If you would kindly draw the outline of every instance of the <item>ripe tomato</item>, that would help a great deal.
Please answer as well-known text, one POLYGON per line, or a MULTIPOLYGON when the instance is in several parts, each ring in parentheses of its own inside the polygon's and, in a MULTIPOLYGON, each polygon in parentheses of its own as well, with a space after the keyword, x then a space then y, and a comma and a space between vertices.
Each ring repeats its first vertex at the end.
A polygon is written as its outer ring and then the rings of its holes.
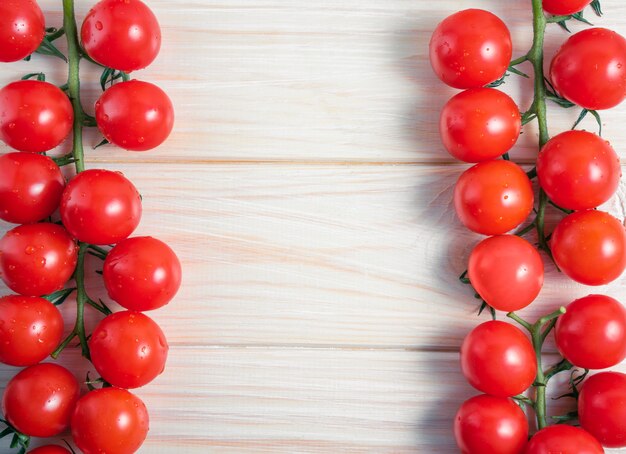
POLYGON ((159 52, 161 44, 161 31, 157 19, 150 9, 142 2, 138 0, 101 0, 90 10, 83 23, 81 31, 81 36, 83 47, 91 58, 104 66, 128 72, 144 68, 154 61, 159 52))
POLYGON ((74 376, 66 369, 58 365, 49 363, 42 363, 22 370, 8 382, 2 401, 2 407, 6 420, 21 433, 31 436, 42 437, 50 437, 59 434, 69 426, 70 418, 79 396, 79 385, 74 376))
POLYGON ((61 446, 57 445, 48 445, 33 449, 26 454, 72 454, 69 450, 61 446))
POLYGON ((152 149, 162 144, 168 137, 173 127, 174 121, 174 111, 171 101, 165 92, 155 85, 150 83, 136 80, 118 83, 106 90, 96 103, 95 108, 97 124, 104 137, 111 143, 125 149, 133 151, 143 151, 152 149))
POLYGON ((504 22, 490 12, 478 9, 467 9, 453 14, 442 21, 434 31, 429 44, 430 61, 434 71, 443 82, 455 88, 477 88, 490 83, 502 77, 506 71, 510 62, 512 54, 512 45, 510 33, 504 22))
POLYGON ((535 353, 529 339, 521 330, 510 324, 499 321, 490 321, 481 324, 472 330, 464 339, 461 349, 461 365, 463 374, 471 385, 480 391, 493 396, 502 397, 510 397, 524 392, 534 382, 537 370, 535 353))
POLYGON ((0 240, 0 277, 10 289, 22 295, 29 296, 39 296, 49 294, 61 289, 73 274, 77 261, 77 248, 76 244, 65 229, 59 225, 47 223, 20 225, 6 233, 0 240))
POLYGON ((543 9, 547 12, 554 15, 570 15, 581 11, 590 4, 592 0, 543 0, 543 9))
POLYGON ((104 263, 103 272, 104 283, 110 298, 117 302, 125 308, 137 311, 144 311, 157 309, 169 303, 179 289, 181 281, 181 265, 175 253, 164 243, 152 237, 135 237, 122 241, 110 251, 104 263))
POLYGON ((496 235, 505 233, 516 227, 524 221, 533 209, 534 196, 531 183, 525 172, 513 162, 502 160, 480 162, 464 172, 460 177, 456 185, 454 193, 454 203, 457 214, 463 224, 471 230, 475 232, 487 235, 496 235))
POLYGON ((72 416, 71 424, 72 436, 77 447, 85 454, 113 453, 118 454, 134 454, 143 443, 147 435, 149 427, 149 418, 146 406, 139 398, 126 390, 115 388, 104 388, 89 392, 78 401, 72 416))
POLYGON ((621 169, 618 156, 608 142, 596 135, 587 131, 571 130, 562 133, 554 137, 547 142, 539 154, 537 162, 537 172, 540 184, 552 201, 561 207, 573 210, 582 210, 594 208, 609 200, 617 189, 621 175, 621 169))
POLYGON ((497 310, 509 312, 519 310, 529 305, 538 295, 543 285, 544 269, 541 257, 535 248, 527 241, 517 236, 511 235, 502 235, 488 238, 479 243, 473 250, 469 260, 468 275, 472 285, 478 294, 491 306, 497 310))
POLYGON ((518 107, 508 95, 498 90, 490 88, 477 88, 464 91, 451 98, 442 110, 439 126, 440 134, 444 145, 450 154, 456 158, 466 162, 478 162, 493 159, 508 151, 516 142, 519 136, 521 128, 521 118, 518 107))
POLYGON ((72 235, 80 241, 98 245, 114 244, 128 237, 136 228, 140 221, 142 211, 141 198, 133 184, 120 173, 106 170, 93 169, 82 172, 69 182, 63 193, 60 208, 60 212, 63 224, 72 235))
POLYGON ((0 297, 0 346, 0 362, 14 366, 30 366, 40 362, 53 352, 61 340, 63 334, 64 322, 59 310, 51 303, 43 298, 18 296, 10 296, 0 297))
POLYGON ((127 311, 121 311, 108 316, 100 322, 94 330, 89 342, 89 346, 94 367, 105 380, 114 386, 122 388, 136 388, 146 385, 163 372, 168 352, 168 346, 165 336, 160 328, 151 318, 139 312, 127 311))
POLYGON ((56 147, 66 139, 72 129, 74 116, 72 107, 68 97, 57 87, 47 82, 32 80, 24 80, 11 83, 0 90, 0 139, 13 148, 20 151, 39 152, 44 152, 56 147))
POLYGON ((598 441, 591 434, 580 428, 562 424, 560 425, 553 425, 545 428, 536 433, 531 439, 528 444, 524 454, 603 454, 604 450, 598 441))
POLYGON ((609 214, 601 211, 593 210, 587 210, 573 213, 564 218, 557 226, 552 235, 551 242, 551 248, 556 264, 564 273, 577 282, 588 285, 604 285, 618 278, 626 266, 626 233, 621 222, 609 214))
POLYGON ((626 358, 626 310, 620 302, 608 296, 600 295, 589 295, 589 296, 576 300, 567 306, 567 312, 558 319, 555 331, 556 344, 561 354, 570 362, 578 367, 590 369, 604 369, 618 364, 626 358))
POLYGON ((572 102, 590 110, 608 109, 621 103, 626 95, 626 40, 616 32, 602 28, 591 28, 579 32, 570 37, 561 47, 551 62, 550 76, 555 89, 564 97, 572 102))
POLYGON ((65 183, 63 176, 59 168, 52 159, 46 156, 33 153, 15 152, 0 156, 0 218, 8 222, 23 224, 37 222, 49 216, 58 208, 65 183))
POLYGON ((602 372, 589 378, 584 382, 579 396, 578 405, 579 420, 582 427, 594 436, 604 447, 617 448, 626 446, 626 374, 615 372, 602 372))
POLYGON ((0 22, 0 62, 13 62, 21 60, 31 54, 38 48, 44 37, 45 33, 45 21, 44 16, 38 4, 33 0, 4 0, 0 2, 0 16, 2 19, 0 22))
POLYGON ((521 454, 527 441, 529 428, 526 416, 519 406, 510 399, 485 395, 478 395, 464 402, 456 414, 454 426, 455 439, 463 454, 521 454))

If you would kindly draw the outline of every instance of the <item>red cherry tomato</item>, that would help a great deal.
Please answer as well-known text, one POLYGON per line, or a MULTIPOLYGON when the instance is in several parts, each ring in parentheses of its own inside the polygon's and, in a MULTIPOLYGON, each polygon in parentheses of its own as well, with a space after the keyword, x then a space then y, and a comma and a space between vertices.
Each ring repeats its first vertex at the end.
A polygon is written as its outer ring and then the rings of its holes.
POLYGON ((588 285, 604 285, 618 278, 626 266, 626 233, 621 222, 609 214, 601 211, 593 210, 587 210, 573 213, 564 218, 557 226, 552 235, 551 242, 551 248, 555 262, 564 273, 577 282, 588 285))
POLYGON ((456 185, 454 193, 454 203, 457 214, 463 224, 471 230, 475 232, 487 235, 497 235, 505 233, 520 225, 528 216, 532 210, 534 198, 531 182, 524 171, 513 162, 502 160, 480 162, 464 172, 460 177, 456 185))
POLYGON ((72 436, 77 447, 85 454, 113 453, 118 454, 133 454, 141 447, 147 435, 149 427, 149 418, 146 406, 139 398, 126 390, 115 388, 103 388, 88 393, 79 400, 73 413, 71 422, 72 436))
POLYGON ((510 62, 512 54, 512 45, 510 33, 504 22, 490 12, 478 9, 467 9, 453 14, 442 21, 434 31, 429 44, 430 61, 434 71, 443 82, 455 88, 477 88, 490 83, 502 77, 506 71, 510 62))
POLYGON ((26 454, 71 454, 71 451, 61 446, 57 445, 48 445, 33 449, 26 454))
POLYGON ((45 21, 44 16, 39 6, 35 0, 2 0, 0 3, 0 16, 2 19, 0 22, 0 62, 15 62, 23 59, 37 50, 43 39, 45 34, 45 21))
POLYGON ((137 388, 145 385, 161 374, 164 369, 168 351, 168 345, 165 337, 159 326, 147 316, 139 312, 123 311, 108 316, 100 322, 94 330, 89 342, 89 346, 94 367, 105 380, 114 386, 122 388, 137 388))
POLYGON ((589 378, 584 382, 579 396, 578 405, 579 420, 582 427, 594 436, 604 447, 615 448, 626 447, 626 374, 615 372, 602 372, 589 378))
POLYGON ((142 212, 141 198, 133 184, 120 173, 111 171, 94 169, 82 172, 69 182, 62 196, 60 212, 63 223, 70 233, 80 241, 98 245, 114 244, 128 237, 136 228, 139 224, 142 212))
POLYGON ((626 96, 626 40, 616 32, 602 28, 591 28, 579 32, 571 36, 562 46, 552 60, 550 71, 550 77, 555 88, 563 97, 584 108, 591 110, 609 109, 621 103, 626 96))
POLYGON ((554 137, 546 143, 539 154, 537 162, 537 172, 540 184, 552 201, 561 207, 573 210, 582 210, 594 208, 609 200, 617 189, 621 175, 621 169, 618 156, 608 142, 592 133, 584 131, 573 130, 564 132, 554 137))
POLYGON ((576 300, 567 306, 567 312, 558 319, 555 331, 556 344, 562 355, 570 362, 578 367, 590 369, 603 369, 617 365, 626 358, 626 310, 620 302, 608 296, 600 295, 589 295, 589 296, 576 300))
POLYGON ((496 397, 510 397, 524 392, 534 382, 537 371, 536 358, 531 342, 521 330, 510 324, 499 321, 490 321, 481 324, 472 330, 464 339, 461 349, 461 364, 463 374, 471 385, 480 391, 496 397))
POLYGON ((8 222, 23 224, 37 222, 49 216, 58 208, 65 183, 63 176, 59 168, 51 158, 40 154, 20 152, 15 152, 0 156, 0 218, 8 222))
POLYGON ((143 151, 152 149, 162 144, 168 137, 173 127, 174 121, 174 110, 171 101, 165 92, 155 85, 150 83, 136 80, 118 83, 106 90, 96 103, 95 108, 97 124, 104 137, 111 143, 125 149, 133 151, 143 151))
POLYGON ((581 11, 590 4, 592 0, 543 0, 543 9, 547 12, 554 15, 570 15, 581 11))
POLYGON ((74 376, 66 369, 58 365, 49 363, 44 363, 29 367, 23 370, 10 380, 5 390, 2 401, 2 407, 6 420, 21 433, 31 436, 42 437, 49 437, 57 435, 66 429, 69 425, 71 415, 79 396, 79 385, 74 376))
POLYGON ((519 406, 510 399, 485 395, 479 395, 465 401, 456 414, 454 427, 455 439, 463 454, 521 454, 527 441, 529 428, 526 416, 519 406))
POLYGON ((181 281, 181 265, 175 253, 164 243, 152 237, 136 237, 122 241, 110 251, 104 263, 103 272, 104 283, 110 298, 117 302, 125 308, 137 311, 145 311, 157 309, 169 303, 179 289, 181 281))
POLYGON ((518 107, 509 96, 498 90, 490 88, 475 88, 459 93, 449 100, 442 110, 439 126, 440 134, 444 145, 450 154, 460 160, 467 162, 478 162, 493 159, 508 151, 516 142, 519 136, 521 128, 521 118, 518 107))
POLYGON ((49 294, 61 289, 73 274, 77 261, 77 246, 66 230, 59 225, 47 223, 38 223, 19 226, 7 232, 0 240, 0 277, 10 289, 22 295, 29 296, 39 296, 49 294))
POLYGON ((545 428, 536 433, 531 439, 528 444, 523 454, 603 454, 604 450, 600 444, 591 434, 580 428, 562 424, 560 425, 553 425, 545 428))
POLYGON ((479 243, 473 250, 469 260, 468 275, 472 285, 478 294, 491 306, 497 310, 509 312, 519 310, 529 305, 538 295, 543 285, 544 269, 541 257, 535 248, 527 241, 517 236, 511 235, 502 235, 488 238, 479 243))
POLYGON ((16 296, 11 295, 0 298, 0 354, 0 362, 14 366, 29 366, 39 363, 52 353, 58 345, 62 338, 64 325, 63 319, 58 309, 51 303, 43 298, 16 296))
POLYGON ((159 52, 161 44, 161 31, 157 19, 149 7, 139 0, 100 0, 89 12, 84 21, 81 31, 81 36, 83 47, 91 58, 104 66, 128 72, 144 68, 154 61, 159 52))
POLYGON ((32 80, 24 80, 11 83, 0 90, 0 139, 13 148, 20 151, 39 152, 44 152, 56 147, 66 139, 72 129, 74 115, 72 107, 68 97, 57 87, 47 82, 32 80))

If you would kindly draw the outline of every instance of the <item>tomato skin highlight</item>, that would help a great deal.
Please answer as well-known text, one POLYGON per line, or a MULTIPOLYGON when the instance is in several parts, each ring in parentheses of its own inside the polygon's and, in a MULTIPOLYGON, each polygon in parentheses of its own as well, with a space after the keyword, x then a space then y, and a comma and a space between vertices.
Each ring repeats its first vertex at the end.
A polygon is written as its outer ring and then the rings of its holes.
POLYGON ((77 261, 77 246, 66 230, 59 225, 47 223, 20 225, 6 233, 0 240, 0 277, 9 288, 15 292, 25 296, 39 296, 49 294, 61 289, 73 274, 77 261))
POLYGON ((520 225, 528 216, 533 208, 534 196, 531 183, 525 172, 515 163, 504 160, 495 160, 478 163, 464 172, 460 177, 455 187, 454 194, 454 204, 458 217, 465 226, 475 232, 486 235, 498 235, 503 234, 520 225))
POLYGON ((609 200, 617 190, 621 175, 621 169, 618 156, 608 142, 595 134, 586 131, 570 130, 562 133, 550 139, 540 151, 537 162, 537 174, 541 186, 552 201, 561 207, 572 210, 582 210, 595 208, 609 200))
POLYGON ((602 28, 593 28, 583 30, 571 36, 561 47, 551 62, 550 71, 550 78, 555 89, 566 99, 588 110, 600 110, 612 108, 621 103, 626 96, 626 40, 616 32, 602 28))
POLYGON ((79 396, 79 386, 75 377, 65 368, 55 364, 43 363, 21 370, 7 385, 2 400, 2 409, 6 419, 18 430, 26 435, 40 437, 49 437, 57 435, 66 429, 69 425, 71 415, 79 396))
POLYGON ((529 339, 521 330, 510 324, 499 321, 488 321, 477 326, 466 336, 461 347, 461 366, 463 374, 470 384, 479 391, 497 397, 510 397, 521 393, 528 389, 535 380, 537 369, 535 353, 529 339))
POLYGON ((161 44, 161 31, 157 18, 146 4, 138 0, 102 0, 91 8, 84 21, 81 28, 81 38, 84 49, 91 58, 104 66, 127 72, 143 69, 154 61, 159 52, 161 44))
POLYGON ((145 404, 136 396, 125 390, 117 388, 104 388, 89 392, 78 401, 72 416, 71 425, 72 437, 77 447, 85 454, 113 453, 118 454, 133 454, 141 447, 147 435, 149 428, 149 416, 145 404))
POLYGON ((550 243, 554 259, 557 265, 564 273, 575 281, 583 284, 592 286, 603 285, 613 281, 619 277, 626 267, 626 232, 621 222, 606 212, 595 210, 587 210, 573 213, 562 219, 553 232, 550 243))
POLYGON ((603 454, 604 450, 601 445, 591 434, 580 428, 562 424, 556 424, 545 428, 536 433, 529 441, 524 454, 550 454, 554 453, 565 454, 603 454))
POLYGON ((515 235, 501 235, 488 238, 480 242, 473 250, 470 256, 468 270, 468 276, 474 289, 488 304, 497 310, 508 312, 520 310, 529 305, 538 295, 543 285, 544 277, 544 266, 540 255, 534 247, 527 241, 515 235))
POLYGON ((578 403, 578 410, 581 427, 593 435, 603 446, 611 448, 626 447, 626 374, 615 372, 602 372, 588 378, 583 384, 580 393, 578 403))
POLYGON ((510 399, 485 395, 479 395, 466 400, 456 413, 454 427, 455 438, 458 446, 464 454, 521 454, 527 441, 529 428, 526 416, 519 406, 510 399))
POLYGON ((0 3, 0 16, 2 20, 0 23, 0 62, 15 62, 23 59, 35 52, 43 40, 45 33, 45 19, 42 11, 36 1, 32 0, 2 0, 0 3))
POLYGON ((22 367, 36 364, 42 361, 53 352, 60 342, 63 334, 64 323, 60 312, 53 304, 43 298, 9 295, 0 298, 0 346, 0 362, 10 365, 22 367))
POLYGON ((464 91, 451 98, 444 107, 441 113, 439 127, 440 133, 444 146, 451 155, 462 161, 474 163, 497 158, 511 149, 518 139, 521 128, 521 117, 517 105, 507 94, 492 88, 477 88, 464 91))
POLYGON ((47 82, 32 80, 24 80, 11 83, 0 89, 0 139, 9 146, 19 151, 34 152, 46 152, 61 144, 68 136, 72 129, 74 116, 72 106, 66 94, 54 85, 47 82))
POLYGON ((117 243, 127 238, 136 228, 140 222, 142 211, 141 199, 139 193, 133 184, 120 173, 101 169, 92 169, 80 173, 68 183, 62 195, 60 212, 63 224, 72 235, 80 241, 98 245, 104 245, 117 243))
POLYGON ((432 35, 429 45, 430 62, 435 73, 445 84, 461 89, 482 87, 502 77, 506 71, 510 62, 512 54, 512 45, 510 33, 504 22, 492 13, 484 10, 476 9, 467 9, 450 15, 438 24, 432 35))
POLYGON ((570 15, 581 11, 590 4, 592 0, 543 0, 543 9, 547 12, 553 15, 570 15))
POLYGON ((57 445, 45 445, 47 446, 43 446, 33 449, 26 454, 71 454, 71 451, 61 446, 57 445))
POLYGON ((159 326, 149 317, 139 312, 129 311, 121 311, 108 316, 97 325, 89 341, 89 346, 94 367, 105 380, 114 386, 127 389, 140 387, 145 385, 161 374, 164 369, 169 348, 165 337, 159 326))
POLYGON ((114 247, 108 254, 103 267, 103 278, 109 297, 127 309, 138 311, 145 311, 157 309, 169 303, 180 287, 182 274, 180 262, 172 249, 164 243, 152 237, 134 237, 123 241, 114 247))

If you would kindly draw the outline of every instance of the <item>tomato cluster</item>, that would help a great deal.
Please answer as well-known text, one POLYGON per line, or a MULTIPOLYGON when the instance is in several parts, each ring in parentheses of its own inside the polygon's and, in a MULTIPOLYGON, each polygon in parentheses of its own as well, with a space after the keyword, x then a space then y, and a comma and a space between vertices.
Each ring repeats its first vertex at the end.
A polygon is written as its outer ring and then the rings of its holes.
MULTIPOLYGON (((143 312, 161 308, 173 299, 181 284, 181 264, 172 249, 160 240, 146 236, 130 237, 141 222, 142 200, 137 188, 123 174, 103 169, 84 170, 81 133, 84 126, 97 126, 108 142, 128 150, 143 151, 157 147, 168 138, 174 123, 173 105, 164 91, 149 82, 130 80, 128 73, 148 66, 157 56, 161 43, 160 27, 152 11, 140 0, 101 0, 90 10, 78 34, 73 13, 73 2, 64 2, 64 26, 69 45, 70 78, 65 86, 58 87, 41 79, 14 81, 0 90, 0 140, 14 150, 0 156, 0 219, 16 225, 0 239, 0 278, 14 294, 0 297, 0 362, 24 368, 9 381, 2 397, 2 413, 8 429, 25 450, 29 437, 53 437, 70 428, 74 444, 85 454, 100 453, 123 454, 136 452, 148 435, 149 417, 144 402, 127 390, 151 383, 164 369, 169 346, 160 326, 143 312), (51 355, 54 359, 74 338, 80 340, 83 355, 91 361, 100 378, 87 381, 88 392, 81 396, 80 384, 72 372, 57 364, 42 361, 51 355), (93 117, 83 111, 76 75, 81 57, 103 66, 104 92, 95 105, 93 117), (110 299, 126 310, 113 313, 104 302, 91 300, 84 286, 84 263, 88 254, 103 261, 101 274, 110 299), (67 331, 58 307, 76 291, 77 326, 67 331), (91 334, 85 332, 83 310, 90 306, 105 315, 91 334), (51 157, 45 154, 65 141, 74 130, 71 154, 51 157), (61 166, 76 163, 76 175, 67 181, 61 166)), ((35 0, 3 0, 0 4, 0 61, 9 62, 26 58, 53 39, 45 28, 44 15, 35 0)), ((66 448, 48 444, 30 452, 42 454, 68 453, 66 448)))
POLYGON ((607 369, 626 359, 626 310, 618 300, 597 293, 579 299, 532 324, 513 313, 530 305, 540 294, 544 281, 544 266, 541 249, 565 275, 580 283, 597 287, 618 279, 626 267, 626 231, 622 221, 597 208, 614 196, 621 178, 620 162, 610 143, 594 133, 573 129, 548 138, 545 105, 547 92, 562 105, 583 107, 583 113, 614 107, 626 98, 626 40, 615 32, 601 28, 590 28, 570 36, 552 59, 547 83, 543 81, 543 56, 534 46, 541 45, 547 23, 582 18, 580 11, 592 1, 543 0, 543 13, 540 0, 533 0, 535 21, 533 49, 519 59, 511 61, 511 36, 505 24, 491 12, 477 9, 464 10, 447 17, 435 28, 430 43, 430 59, 434 71, 445 84, 464 90, 447 101, 440 115, 440 134, 445 149, 456 159, 475 164, 460 176, 454 190, 454 206, 461 223, 473 232, 489 236, 474 247, 463 280, 471 284, 484 306, 493 309, 494 320, 480 324, 465 337, 460 352, 462 373, 470 384, 483 394, 465 401, 456 415, 454 430, 457 443, 464 454, 602 453, 604 447, 626 447, 626 374, 605 371, 583 381, 587 373, 572 381, 572 396, 577 397, 580 428, 567 425, 547 426, 545 412, 545 388, 551 376, 570 369, 607 369), (506 72, 520 73, 516 66, 526 62, 532 63, 537 81, 533 104, 522 114, 513 100, 495 87, 503 83, 506 72), (510 160, 508 153, 516 143, 523 124, 536 118, 540 125, 540 149, 535 168, 527 172, 510 160), (563 360, 551 369, 542 369, 541 347, 551 329, 563 360), (545 234, 545 210, 549 203, 565 214, 549 236, 545 234), (539 430, 528 440, 529 424, 521 407, 528 405, 535 411, 539 430), (495 320, 496 311, 504 311, 531 334, 511 324, 495 320), (538 248, 521 236, 537 230, 538 248), (527 226, 514 233, 510 232, 524 224, 533 210, 537 215, 527 226), (535 400, 523 394, 535 386, 535 400), (535 196, 532 180, 537 177, 539 196, 535 196), (545 13, 562 16, 549 20, 545 13))

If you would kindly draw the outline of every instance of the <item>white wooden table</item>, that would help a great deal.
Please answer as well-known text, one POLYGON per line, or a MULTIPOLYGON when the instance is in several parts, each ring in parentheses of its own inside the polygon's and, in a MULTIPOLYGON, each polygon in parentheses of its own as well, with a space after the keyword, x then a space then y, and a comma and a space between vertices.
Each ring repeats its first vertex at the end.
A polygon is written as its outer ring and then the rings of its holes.
MULTIPOLYGON (((516 56, 526 51, 531 41, 530 1, 320 0, 150 0, 163 28, 163 49, 155 65, 133 76, 160 84, 170 95, 176 105, 177 121, 171 140, 154 152, 135 154, 107 147, 88 151, 88 166, 121 170, 137 185, 144 199, 144 216, 137 234, 151 234, 170 243, 184 263, 184 284, 176 300, 165 309, 150 314, 162 325, 172 347, 166 373, 138 392, 151 410, 151 431, 142 453, 301 453, 378 452, 454 453, 451 421, 460 402, 475 393, 460 375, 457 350, 463 337, 478 321, 473 294, 456 279, 479 236, 467 232, 456 220, 450 202, 454 181, 466 165, 453 162, 440 144, 436 125, 440 108, 455 91, 442 85, 430 71, 426 46, 435 23, 458 9, 477 7, 494 11, 511 27, 516 56)), ((547 264, 546 288, 524 315, 533 318, 592 291, 602 291, 626 301, 625 278, 602 290, 572 284, 547 264)), ((62 84, 66 69, 60 60, 36 56, 31 62, 0 66, 0 86, 26 73, 46 69, 49 79, 62 84)), ((626 159, 626 105, 603 114, 605 135, 626 159)), ((626 34, 626 4, 618 0, 602 0, 606 16, 592 21, 626 34)), ((536 152, 537 129, 529 124, 511 156, 530 164, 536 152)), ((529 84, 512 75, 504 88, 526 109, 533 94, 529 84)), ((553 133, 570 127, 579 111, 551 108, 550 128, 553 133)), ((87 105, 98 97, 97 71, 85 65, 84 100, 87 105)), ((60 0, 39 0, 52 27, 61 24, 60 0)), ((551 25, 546 53, 549 59, 567 34, 551 25)), ((83 374, 87 367, 75 351, 67 351, 61 359, 83 374)), ((75 312, 70 301, 62 307, 69 331, 75 312)), ((1 367, 0 382, 3 386, 16 369, 1 367)), ((92 2, 80 0, 77 6, 81 20, 92 2)), ((104 296, 95 275, 91 292, 104 296)), ((90 145, 100 141, 95 133, 86 138, 90 145)), ((591 117, 583 124, 593 129, 591 117)))

